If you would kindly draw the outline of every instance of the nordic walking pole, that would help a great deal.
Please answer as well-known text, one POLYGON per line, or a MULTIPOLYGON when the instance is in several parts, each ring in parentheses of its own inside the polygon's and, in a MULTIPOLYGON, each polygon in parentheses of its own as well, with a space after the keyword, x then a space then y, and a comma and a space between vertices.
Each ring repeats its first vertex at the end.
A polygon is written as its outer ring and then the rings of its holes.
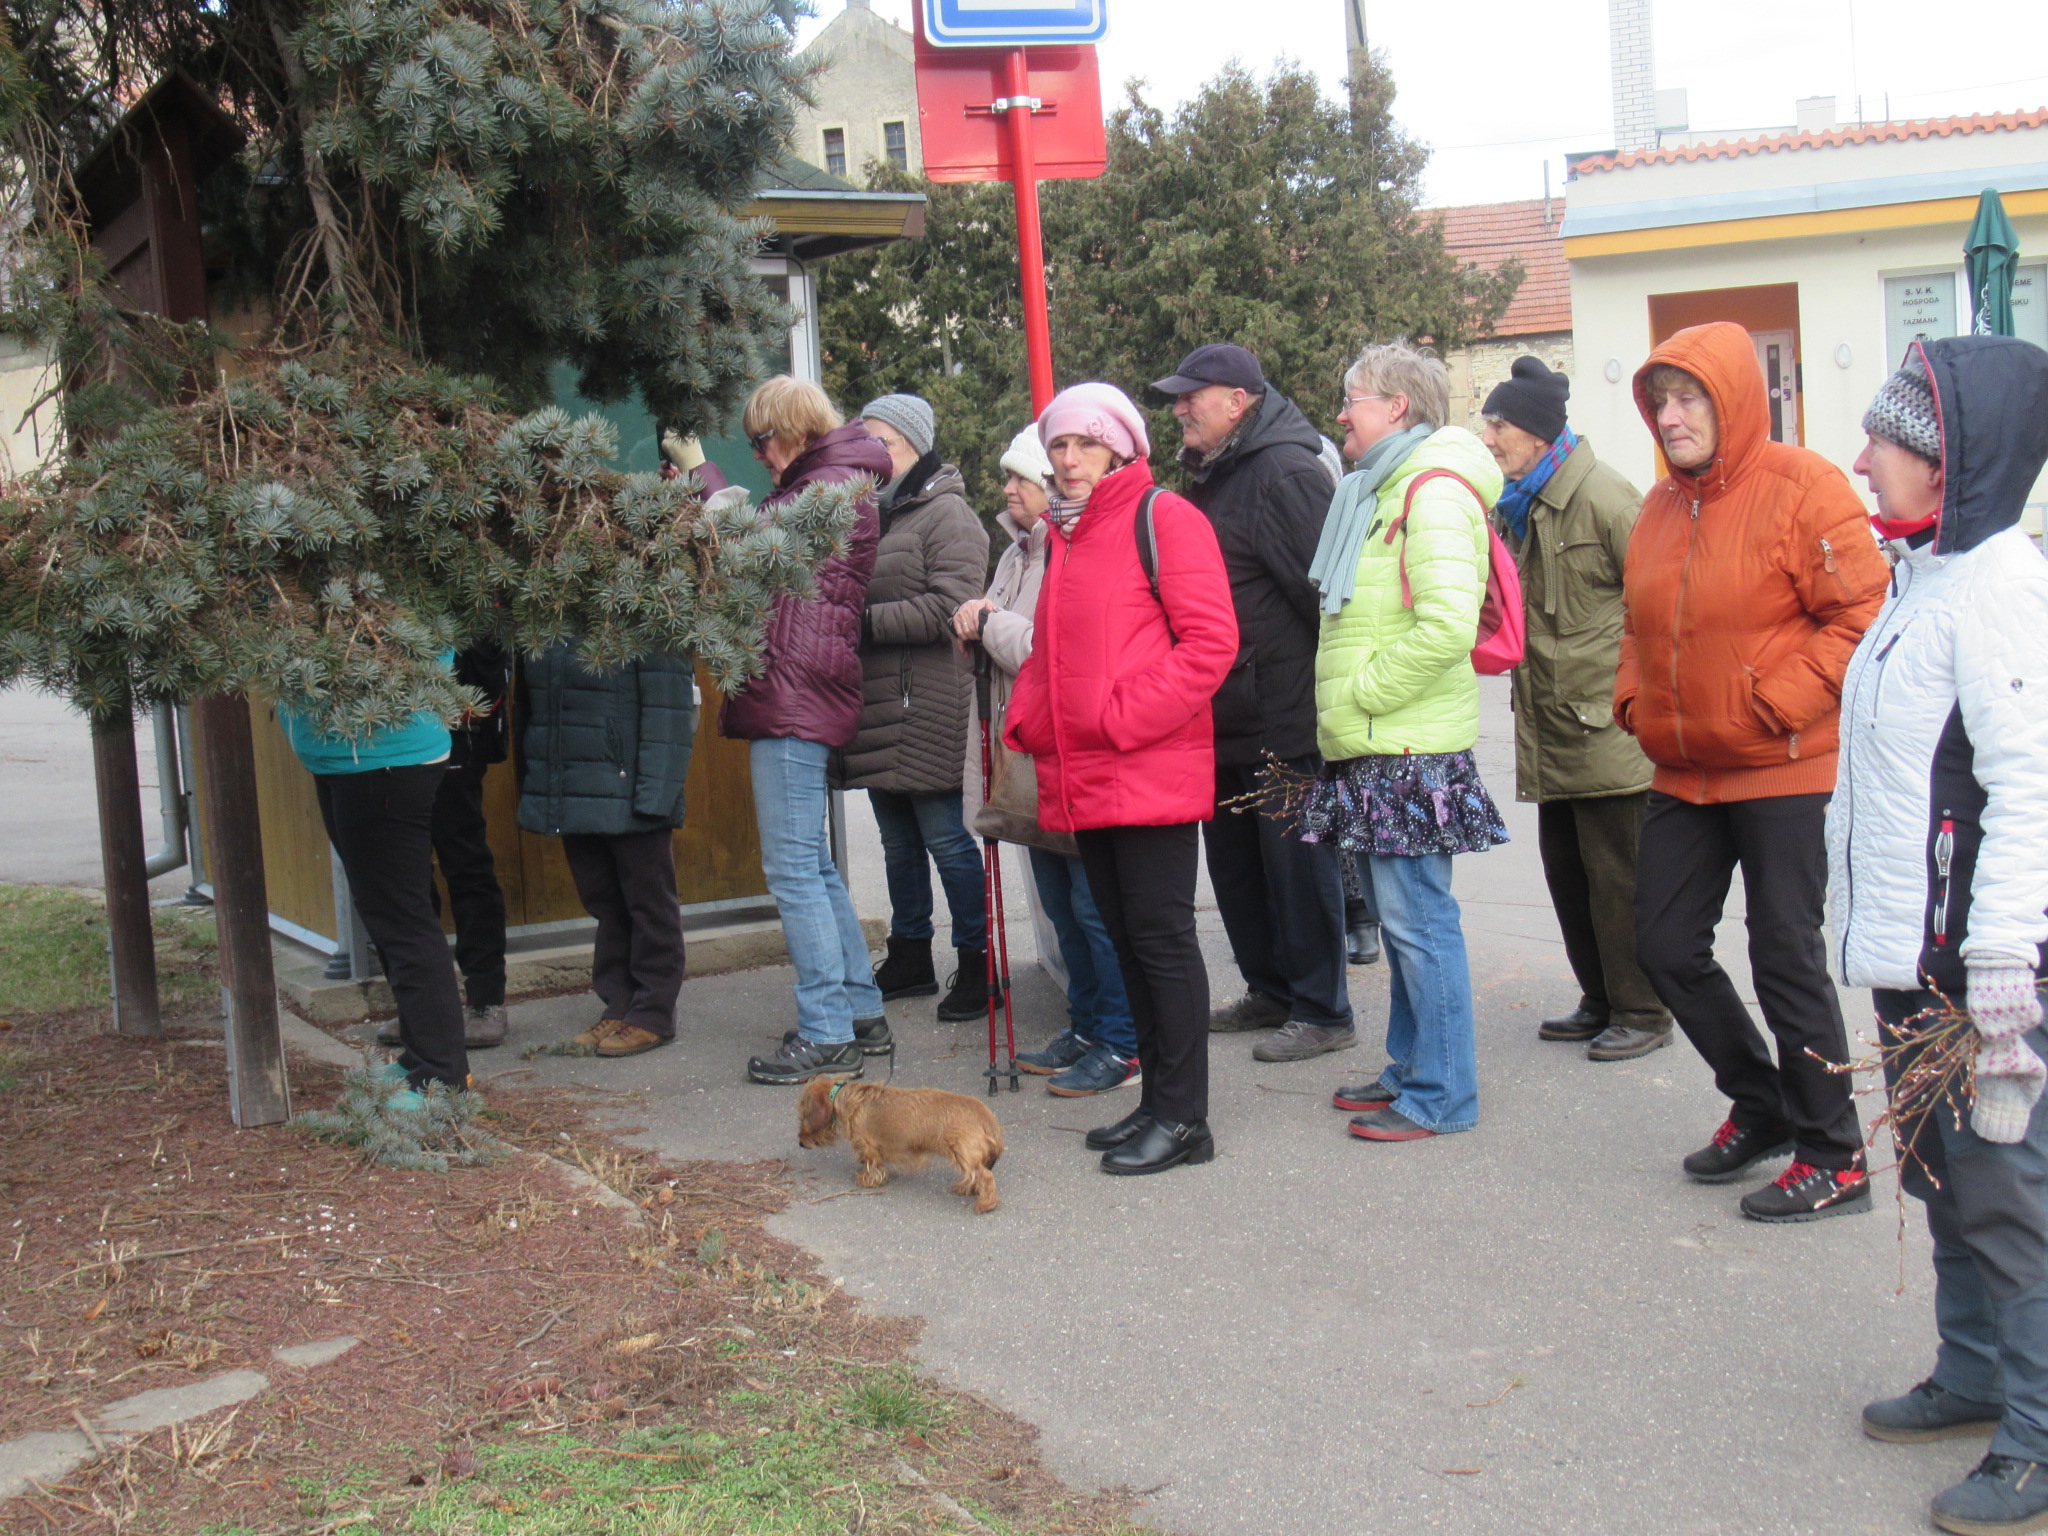
MULTIPOLYGON (((1009 1063, 1007 1074, 1012 1092, 1020 1091, 1008 970, 1006 920, 998 838, 984 837, 985 922, 991 931, 984 936, 988 993, 989 1062, 987 1073, 990 1095, 997 1094, 1000 1076, 995 1007, 1000 997, 1009 1063)), ((987 619, 987 610, 981 612, 974 649, 975 695, 980 732, 983 802, 985 807, 991 794, 993 761, 992 730, 992 661, 978 637, 987 619)))

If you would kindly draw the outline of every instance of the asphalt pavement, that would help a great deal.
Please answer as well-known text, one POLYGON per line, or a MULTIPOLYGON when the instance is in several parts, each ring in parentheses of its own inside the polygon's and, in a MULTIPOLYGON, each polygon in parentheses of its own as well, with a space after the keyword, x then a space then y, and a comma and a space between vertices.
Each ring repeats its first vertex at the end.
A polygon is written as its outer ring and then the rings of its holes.
MULTIPOLYGON (((801 1174, 797 1200, 774 1224, 870 1307, 923 1317, 923 1364, 1039 1425, 1049 1460, 1071 1482, 1146 1490, 1145 1517, 1166 1528, 1212 1536, 1453 1531, 1479 1536, 1617 1532, 1842 1536, 1927 1530, 1926 1502, 1983 1454, 1978 1441, 1882 1446, 1857 1431, 1860 1404, 1910 1387, 1932 1364, 1931 1274, 1917 1206, 1901 1214, 1887 1173, 1872 1213, 1783 1228, 1744 1221, 1735 1206, 1747 1183, 1710 1189, 1684 1180, 1678 1159, 1707 1139, 1725 1107, 1684 1042, 1633 1063, 1588 1064, 1579 1048, 1536 1041, 1536 1020, 1576 1000, 1539 874, 1533 808, 1514 804, 1505 686, 1489 681, 1480 761, 1515 841, 1456 863, 1477 998, 1482 1124, 1473 1132, 1405 1145, 1351 1139, 1327 1094, 1378 1070, 1387 996, 1383 965, 1352 971, 1359 1048, 1298 1065, 1255 1064, 1247 1035, 1212 1038, 1214 1164, 1136 1180, 1103 1178, 1080 1133, 1126 1112, 1132 1090, 1081 1101, 1050 1098, 1036 1079, 995 1102, 1006 1136, 999 1212, 975 1218, 941 1165, 875 1193, 856 1192, 846 1151, 797 1149, 792 1092, 745 1084, 742 1065, 793 1021, 786 967, 690 981, 677 1046, 623 1062, 514 1055, 524 1045, 565 1036, 596 1018, 594 998, 519 1005, 507 1050, 476 1065, 619 1091, 611 1113, 644 1144, 679 1158, 787 1157, 801 1174)), ((984 1026, 939 1024, 926 999, 889 1009, 901 1046, 895 1081, 981 1093, 984 1026)), ((1033 1046, 1060 1028, 1059 997, 1031 960, 1029 924, 1010 924, 1021 1038, 1033 1046)), ((862 913, 886 910, 871 822, 848 797, 862 913)), ((1241 990, 1207 889, 1200 922, 1217 1002, 1241 990)), ((1739 909, 1722 930, 1723 957, 1742 977, 1739 909)), ((1868 1000, 1850 996, 1851 1031, 1867 1030, 1868 1000)), ((1012 911, 1022 911, 1022 859, 1009 879, 1012 911)))
MULTIPOLYGON (((625 1062, 519 1055, 524 1046, 565 1037, 597 1017, 591 997, 518 1004, 508 1045, 476 1067, 611 1089, 614 1121, 675 1158, 787 1158, 800 1174, 798 1199, 774 1224, 871 1308, 922 1316, 924 1366, 1038 1424, 1049 1460, 1070 1482, 1146 1490, 1145 1518, 1199 1536, 1322 1536, 1444 1530, 1480 1536, 1905 1533, 1926 1530, 1925 1502, 1983 1453, 1978 1441, 1882 1446, 1857 1432, 1857 1407, 1921 1379, 1934 1349, 1928 1245, 1916 1206, 1901 1215, 1884 1174, 1874 1212, 1797 1227, 1761 1227, 1736 1214, 1742 1184, 1710 1189, 1684 1180, 1677 1160, 1708 1137, 1724 1107, 1684 1042, 1634 1063, 1589 1064, 1575 1047, 1537 1042, 1535 1021, 1575 998, 1540 876, 1532 808, 1514 803, 1504 685, 1488 682, 1481 763, 1515 841, 1456 862, 1477 998, 1482 1124, 1470 1134, 1383 1146, 1348 1138, 1327 1093, 1378 1070, 1387 993, 1383 966, 1352 971, 1362 1044, 1301 1065, 1254 1064, 1246 1035, 1213 1039, 1214 1164, 1131 1181, 1100 1176, 1080 1133, 1126 1112, 1132 1090, 1088 1100, 1051 1099, 1038 1079, 996 1101, 1007 1139, 999 1212, 975 1218, 942 1165, 873 1193, 856 1192, 846 1151, 797 1148, 792 1092, 745 1084, 742 1065, 793 1021, 787 967, 691 980, 677 1046, 625 1062)), ((82 721, 53 699, 0 692, 0 880, 98 883, 89 740, 82 721)), ((901 1046, 895 1081, 980 1093, 984 1026, 939 1024, 924 999, 889 1009, 901 1046)), ((1033 1046, 1061 1027, 1059 999, 1033 958, 1019 855, 1008 882, 1020 1039, 1033 1046)), ((856 901, 865 916, 887 911, 878 845, 862 795, 847 798, 856 901)), ((1238 995, 1226 941, 1205 887, 1199 916, 1216 1001, 1238 995)), ((1740 910, 1723 926, 1723 958, 1742 976, 1740 910)), ((1852 1030, 1867 1030, 1867 1001, 1849 997, 1852 1030)))

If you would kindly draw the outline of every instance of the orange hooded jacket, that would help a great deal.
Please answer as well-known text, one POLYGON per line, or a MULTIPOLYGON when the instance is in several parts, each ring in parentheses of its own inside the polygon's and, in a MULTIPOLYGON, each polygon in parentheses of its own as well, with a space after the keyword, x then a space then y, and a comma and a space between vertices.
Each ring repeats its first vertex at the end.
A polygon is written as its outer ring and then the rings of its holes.
POLYGON ((1716 323, 1681 330, 1657 348, 1633 380, 1638 409, 1656 433, 1647 377, 1658 364, 1673 364, 1700 379, 1713 403, 1718 432, 1715 458, 1700 472, 1671 471, 1649 491, 1626 552, 1625 620, 1613 714, 1656 764, 1652 788, 1699 805, 1833 790, 1836 776, 1840 693, 1850 655, 1881 604, 1890 573, 1864 509, 1843 474, 1815 452, 1769 439, 1766 389, 1750 337, 1738 324, 1716 323))

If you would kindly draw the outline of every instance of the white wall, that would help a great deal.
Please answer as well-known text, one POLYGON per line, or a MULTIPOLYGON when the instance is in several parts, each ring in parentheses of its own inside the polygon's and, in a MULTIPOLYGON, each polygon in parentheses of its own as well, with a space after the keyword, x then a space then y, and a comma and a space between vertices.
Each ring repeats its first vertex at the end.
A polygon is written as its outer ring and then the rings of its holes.
POLYGON ((55 403, 45 403, 33 417, 24 421, 24 413, 50 386, 52 379, 49 362, 43 355, 29 352, 10 340, 0 339, 0 477, 22 473, 36 466, 51 450, 57 415, 55 403))
MULTIPOLYGON (((1807 444, 1847 471, 1865 441, 1859 425, 1865 408, 1897 360, 1885 357, 1884 275, 1959 266, 1965 225, 1914 228, 1571 260, 1576 359, 1571 402, 1575 427, 1593 438, 1602 455, 1644 488, 1655 478, 1652 440, 1634 405, 1630 381, 1650 351, 1650 295, 1797 282, 1807 444), (1604 374, 1611 359, 1619 363, 1620 379, 1611 383, 1604 374), (1837 365, 1837 348, 1849 347, 1849 365, 1837 365)), ((2048 257, 2048 216, 2015 218, 2025 265, 2048 257)), ((2037 533, 2048 497, 2048 474, 2035 488, 2027 523, 2037 533)))

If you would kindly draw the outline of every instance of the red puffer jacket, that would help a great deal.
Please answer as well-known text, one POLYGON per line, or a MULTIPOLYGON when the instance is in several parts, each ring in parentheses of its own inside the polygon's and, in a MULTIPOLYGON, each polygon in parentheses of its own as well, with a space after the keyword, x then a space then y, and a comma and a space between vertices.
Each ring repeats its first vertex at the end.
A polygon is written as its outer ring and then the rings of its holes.
MULTIPOLYGON (((846 747, 857 733, 862 707, 861 621, 866 591, 876 563, 880 516, 873 493, 861 499, 842 554, 826 561, 816 574, 816 591, 807 600, 778 595, 763 639, 764 672, 727 700, 720 714, 719 731, 729 739, 796 738, 834 747, 846 747)), ((843 483, 863 474, 884 485, 893 473, 886 449, 856 422, 820 435, 785 469, 768 504, 790 500, 810 485, 843 483)))
POLYGON ((1156 602, 1138 553, 1136 515, 1144 493, 1154 485, 1148 465, 1138 461, 1103 478, 1067 535, 1054 528, 1035 616, 1033 650, 1017 676, 1007 715, 1005 742, 1036 759, 1041 825, 1055 832, 1208 820, 1214 813, 1213 697, 1237 654, 1238 636, 1227 572, 1211 524, 1197 508, 1176 494, 1161 493, 1153 505, 1160 596, 1156 602))

